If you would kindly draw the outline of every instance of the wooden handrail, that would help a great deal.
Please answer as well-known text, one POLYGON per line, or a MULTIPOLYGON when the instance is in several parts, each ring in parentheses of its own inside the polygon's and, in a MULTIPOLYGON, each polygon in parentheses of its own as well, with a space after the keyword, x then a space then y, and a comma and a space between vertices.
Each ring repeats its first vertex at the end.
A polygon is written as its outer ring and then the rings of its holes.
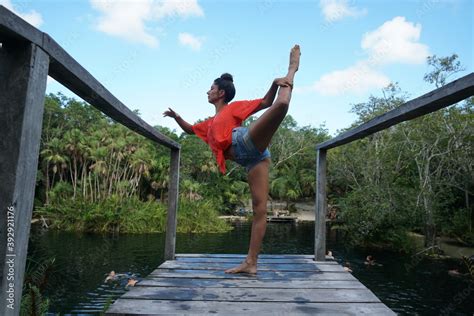
POLYGON ((407 102, 397 108, 378 116, 359 126, 343 133, 334 138, 317 145, 315 149, 328 149, 340 146, 365 137, 376 132, 386 129, 401 122, 413 119, 451 105, 467 98, 474 94, 474 72, 467 75, 448 84, 407 102))

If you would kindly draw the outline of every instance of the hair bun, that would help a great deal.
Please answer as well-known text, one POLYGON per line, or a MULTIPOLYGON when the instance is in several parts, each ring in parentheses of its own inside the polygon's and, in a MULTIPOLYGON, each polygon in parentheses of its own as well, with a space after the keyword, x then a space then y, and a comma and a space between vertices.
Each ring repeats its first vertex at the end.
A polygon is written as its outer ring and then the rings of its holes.
POLYGON ((233 82, 233 77, 232 75, 228 73, 225 73, 223 74, 219 77, 223 80, 226 80, 232 82, 233 82))

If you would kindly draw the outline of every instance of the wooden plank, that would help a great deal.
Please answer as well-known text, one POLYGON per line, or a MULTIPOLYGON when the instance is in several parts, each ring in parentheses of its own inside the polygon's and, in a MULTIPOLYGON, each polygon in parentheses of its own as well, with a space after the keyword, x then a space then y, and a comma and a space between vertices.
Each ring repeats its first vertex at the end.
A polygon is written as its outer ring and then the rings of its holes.
POLYGON ((369 303, 381 302, 369 289, 346 289, 342 290, 336 289, 311 289, 310 291, 301 289, 258 288, 187 288, 163 287, 135 287, 133 290, 126 293, 122 296, 123 299, 136 298, 144 299, 161 300, 198 301, 228 301, 251 302, 299 302, 303 303, 332 302, 346 303, 353 302, 360 303, 364 302, 369 303))
POLYGON ((27 23, 3 6, 0 6, 0 38, 4 37, 11 40, 32 42, 36 44, 46 52, 50 57, 49 75, 83 99, 119 123, 140 134, 171 149, 176 149, 181 148, 179 144, 156 130, 129 109, 114 96, 95 78, 47 34, 40 31, 27 23))
POLYGON ((192 301, 152 300, 130 299, 120 299, 111 305, 106 314, 113 316, 135 314, 149 315, 178 314, 207 314, 230 315, 319 315, 329 316, 338 315, 360 315, 365 314, 381 316, 396 314, 381 303, 352 303, 348 304, 340 303, 303 303, 287 302, 283 304, 278 302, 245 302, 244 304, 237 302, 192 301))
POLYGON ((317 152, 316 173, 317 174, 316 189, 316 204, 315 227, 315 260, 324 260, 326 257, 326 218, 327 208, 326 185, 326 156, 327 152, 323 149, 319 149, 317 152))
MULTIPOLYGON (((244 258, 248 255, 244 254, 205 254, 185 253, 176 254, 176 258, 198 258, 202 257, 211 258, 244 258)), ((258 259, 268 259, 272 258, 279 259, 289 259, 293 258, 298 259, 302 258, 309 259, 313 259, 315 255, 283 254, 278 255, 274 254, 260 254, 258 259)))
MULTIPOLYGON (((302 271, 315 272, 319 271, 326 272, 341 272, 346 273, 342 266, 338 265, 318 265, 314 263, 283 264, 273 263, 263 263, 258 265, 258 270, 261 271, 302 271)), ((186 262, 171 260, 173 261, 166 261, 158 267, 161 269, 174 269, 197 270, 225 270, 233 267, 236 265, 233 263, 219 262, 207 262, 202 263, 198 262, 186 262)))
POLYGON ((435 111, 453 104, 474 95, 474 72, 467 75, 419 97, 409 101, 397 108, 375 118, 355 128, 345 132, 332 139, 317 145, 315 149, 329 149, 360 139, 401 122, 413 119, 435 111))
POLYGON ((25 42, 22 44, 26 44, 29 42, 33 43, 40 47, 42 46, 43 34, 34 27, 24 20, 15 15, 15 14, 2 5, 0 5, 0 39, 12 40, 16 41, 20 41, 25 42))
POLYGON ((215 270, 195 270, 173 269, 156 269, 148 276, 153 277, 187 278, 202 278, 209 279, 207 278, 230 279, 246 279, 271 280, 293 280, 297 279, 316 280, 356 280, 356 278, 349 273, 333 272, 304 272, 282 271, 259 271, 257 275, 243 274, 227 274, 223 271, 215 270))
MULTIPOLYGON (((338 265, 337 261, 315 261, 312 259, 303 258, 299 259, 262 258, 261 258, 257 261, 260 263, 275 263, 284 264, 307 263, 312 263, 328 265, 338 265)), ((243 258, 236 258, 204 257, 177 257, 176 260, 183 262, 188 262, 190 263, 194 262, 199 263, 212 262, 235 263, 235 264, 243 262, 243 258)))
POLYGON ((0 170, 0 207, 2 211, 0 215, 0 249, 1 271, 0 315, 18 315, 20 308, 31 220, 32 214, 43 118, 45 94, 49 61, 48 55, 35 44, 13 45, 5 43, 0 50, 0 170))
POLYGON ((180 150, 178 149, 171 150, 171 155, 170 159, 171 163, 170 170, 170 180, 168 196, 167 222, 165 244, 165 251, 164 256, 165 260, 173 260, 175 256, 176 238, 177 215, 179 192, 179 179, 180 157, 180 150))
POLYGON ((304 289, 327 288, 348 289, 356 289, 365 288, 365 286, 356 280, 347 281, 345 280, 321 280, 316 282, 313 280, 287 280, 283 281, 279 280, 243 279, 210 279, 174 278, 164 278, 156 277, 154 278, 146 278, 137 283, 136 286, 181 287, 204 287, 213 288, 231 287, 248 288, 272 288, 291 289, 295 288, 304 289))

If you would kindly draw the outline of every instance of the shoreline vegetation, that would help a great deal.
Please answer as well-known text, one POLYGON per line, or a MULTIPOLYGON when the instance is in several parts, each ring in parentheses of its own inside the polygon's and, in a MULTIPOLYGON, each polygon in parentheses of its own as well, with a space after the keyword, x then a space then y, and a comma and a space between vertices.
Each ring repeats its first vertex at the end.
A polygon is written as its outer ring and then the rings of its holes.
MULTIPOLYGON (((358 141, 328 151, 328 220, 334 220, 332 226, 343 234, 350 246, 365 246, 375 244, 402 252, 412 252, 413 246, 408 234, 415 231, 426 236, 423 248, 433 247, 438 236, 450 237, 469 245, 474 245, 474 183, 473 172, 474 168, 472 139, 474 122, 474 97, 457 104, 413 120, 402 123, 358 141)), ((114 121, 87 103, 57 93, 46 96, 35 196, 33 218, 43 225, 53 229, 90 232, 135 233, 164 231, 169 178, 169 150, 150 141, 114 121)), ((228 160, 226 176, 220 174, 211 151, 198 137, 155 125, 156 130, 182 144, 180 172, 180 202, 178 214, 178 232, 204 233, 229 231, 233 228, 218 216, 232 215, 245 206, 250 197, 244 169, 228 160)), ((287 115, 274 137, 270 146, 272 161, 270 176, 270 199, 283 202, 292 216, 299 201, 315 201, 315 145, 331 138, 326 127, 299 126, 291 115, 287 115)), ((358 117, 351 126, 338 132, 349 130, 405 103, 409 98, 397 84, 391 84, 383 90, 382 96, 372 96, 365 102, 352 105, 352 112, 358 117)), ((429 56, 427 63, 433 70, 422 78, 436 87, 444 85, 447 77, 464 70, 455 54, 448 57, 429 56)), ((243 125, 249 125, 253 119, 249 118, 243 125)))
MULTIPOLYGON (((167 206, 159 201, 142 201, 135 197, 120 199, 115 195, 98 202, 63 200, 55 206, 49 205, 36 208, 35 213, 37 221, 50 229, 79 232, 136 234, 137 233, 160 233, 166 230, 166 214, 167 206)), ((232 229, 231 225, 218 218, 218 211, 210 202, 200 201, 194 202, 181 198, 177 221, 177 232, 188 233, 223 233, 232 229)))

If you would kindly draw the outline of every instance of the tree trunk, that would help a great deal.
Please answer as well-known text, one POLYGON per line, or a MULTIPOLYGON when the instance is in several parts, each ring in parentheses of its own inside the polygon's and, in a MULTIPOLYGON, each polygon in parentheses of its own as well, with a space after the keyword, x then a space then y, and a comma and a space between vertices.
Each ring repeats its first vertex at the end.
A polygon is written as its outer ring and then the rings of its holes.
POLYGON ((46 170, 46 201, 45 201, 48 206, 49 203, 49 186, 50 188, 49 179, 49 164, 47 161, 46 170))
POLYGON ((474 219, 472 209, 470 205, 469 198, 469 194, 468 190, 465 190, 465 201, 467 210, 468 210, 470 222, 469 220, 469 231, 472 232, 472 226, 474 219))
POLYGON ((436 246, 436 229, 433 217, 433 209, 432 204, 433 194, 431 185, 429 175, 424 175, 428 177, 425 182, 425 186, 422 190, 423 205, 425 212, 425 240, 424 245, 426 248, 436 246))

